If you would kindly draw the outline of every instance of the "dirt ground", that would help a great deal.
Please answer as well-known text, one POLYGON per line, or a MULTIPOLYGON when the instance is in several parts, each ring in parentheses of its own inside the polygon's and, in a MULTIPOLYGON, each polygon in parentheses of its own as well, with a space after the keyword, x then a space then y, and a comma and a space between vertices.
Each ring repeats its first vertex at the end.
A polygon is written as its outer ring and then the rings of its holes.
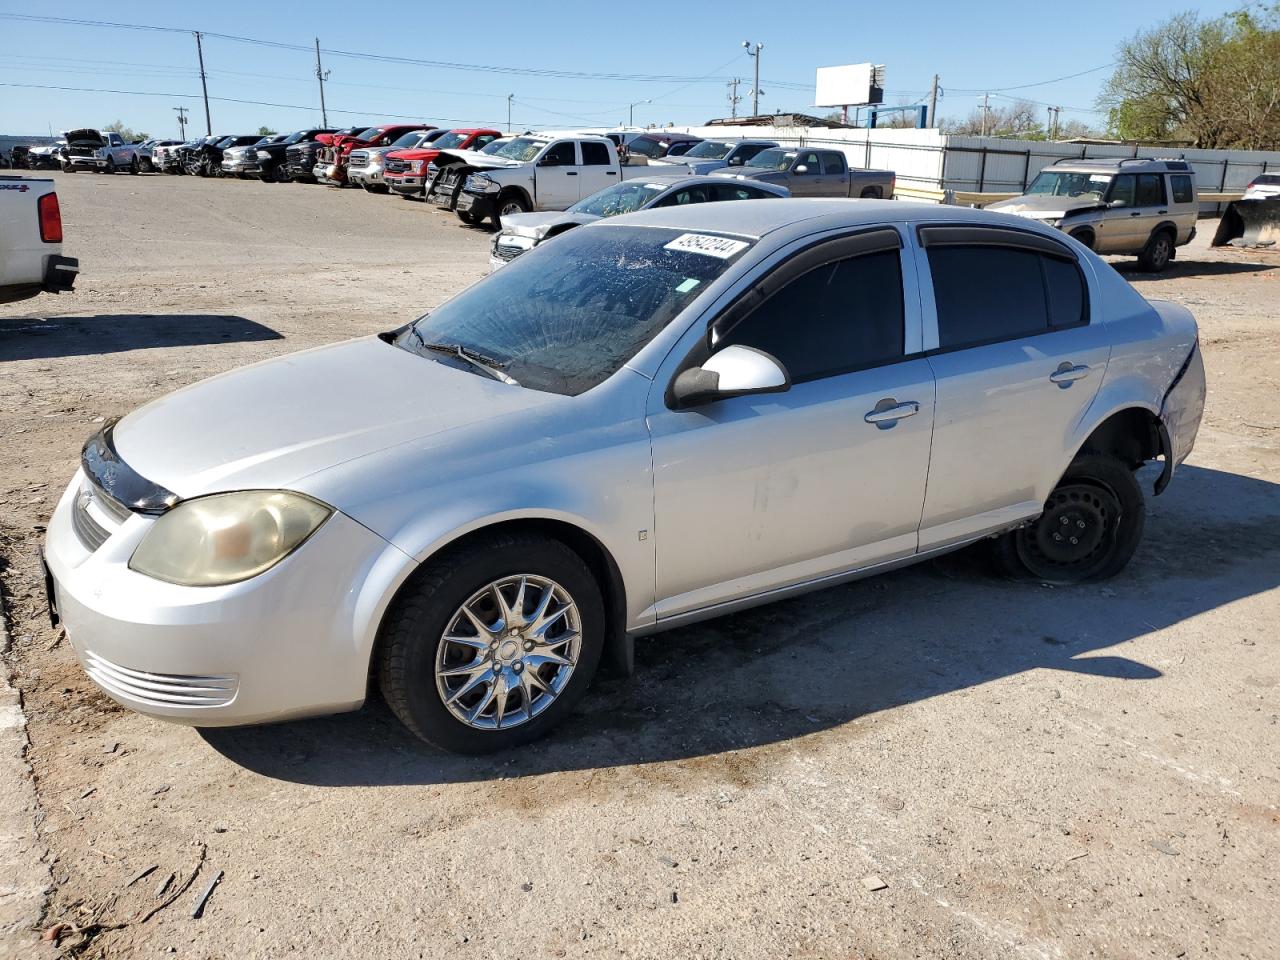
MULTIPOLYGON (((114 957, 322 957, 947 958, 1280 957, 1280 590, 1280 254, 1208 250, 1204 235, 1158 280, 1122 268, 1144 294, 1187 303, 1199 318, 1211 392, 1197 450, 1164 496, 1151 501, 1145 541, 1130 567, 1112 583, 1062 590, 997 581, 972 552, 641 641, 635 678, 602 680, 564 729, 518 755, 476 760, 438 754, 409 737, 379 703, 351 715, 264 728, 202 732, 127 714, 94 690, 45 618, 36 555, 46 521, 96 423, 187 383, 251 361, 396 326, 485 271, 488 235, 420 205, 349 190, 173 178, 57 174, 70 253, 83 264, 76 294, 0 307, 0 570, 13 637, 8 666, 25 703, 51 893, 41 923, 129 925, 63 941, 62 951, 114 957), (205 852, 199 874, 176 902, 142 922, 169 873, 179 889, 205 852), (191 918, 193 901, 219 869, 224 874, 201 919, 191 918)), ((9 947, 31 950, 32 930, 9 947)))

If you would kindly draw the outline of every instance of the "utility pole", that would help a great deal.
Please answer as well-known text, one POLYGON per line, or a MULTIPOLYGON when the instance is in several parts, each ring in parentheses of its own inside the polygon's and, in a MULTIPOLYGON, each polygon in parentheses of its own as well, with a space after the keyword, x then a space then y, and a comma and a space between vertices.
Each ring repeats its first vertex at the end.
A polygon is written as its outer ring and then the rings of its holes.
POLYGON ((187 108, 182 106, 172 108, 177 114, 178 121, 180 128, 180 138, 184 143, 186 139, 185 132, 185 128, 187 121, 187 108))
POLYGON ((984 94, 981 123, 981 136, 985 137, 987 135, 989 106, 989 94, 984 94))
POLYGON ((512 106, 514 95, 514 93, 510 93, 507 98, 507 133, 513 133, 512 122, 512 106))
POLYGON ((634 102, 629 105, 629 118, 628 127, 634 127, 634 106, 647 103, 651 103, 652 99, 645 99, 645 100, 634 102))
POLYGON ((322 112, 322 126, 327 128, 327 113, 325 101, 324 84, 331 72, 322 69, 319 41, 317 37, 315 40, 316 60, 316 65, 315 72, 319 85, 320 100, 322 112))
POLYGON ((939 75, 935 74, 933 78, 929 106, 929 114, 928 118, 929 126, 934 128, 938 127, 936 116, 937 101, 939 89, 939 75))
POLYGON ((738 103, 743 99, 737 93, 738 86, 741 82, 740 78, 734 78, 726 84, 730 89, 729 101, 731 106, 731 118, 736 119, 736 112, 738 103))
POLYGON ((1058 136, 1059 124, 1059 114, 1062 107, 1056 106, 1051 106, 1046 109, 1049 115, 1049 121, 1048 138, 1051 140, 1056 140, 1058 136))
POLYGON ((751 92, 753 101, 753 116, 759 116, 759 98, 761 93, 759 80, 760 74, 760 54, 764 45, 760 42, 755 42, 753 51, 751 41, 743 41, 742 45, 747 51, 747 55, 754 59, 754 84, 751 92))
POLYGON ((207 89, 206 74, 203 60, 202 47, 202 34, 198 31, 194 33, 197 44, 198 58, 206 118, 206 122, 207 136, 212 136, 212 131, 207 89))

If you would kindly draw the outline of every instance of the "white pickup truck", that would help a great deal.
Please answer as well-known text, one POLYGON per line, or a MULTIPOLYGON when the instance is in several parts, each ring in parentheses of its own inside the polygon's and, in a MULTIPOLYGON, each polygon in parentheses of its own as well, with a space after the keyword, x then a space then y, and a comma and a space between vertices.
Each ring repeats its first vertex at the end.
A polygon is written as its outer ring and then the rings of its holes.
POLYGON ((6 176, 0 178, 0 304, 33 297, 41 292, 62 293, 72 290, 78 270, 78 260, 61 256, 62 227, 60 210, 53 180, 6 176))
POLYGON ((66 146, 63 152, 62 169, 66 172, 73 172, 83 169, 99 172, 110 173, 123 170, 136 175, 140 170, 141 161, 134 146, 126 143, 118 133, 93 129, 79 129, 65 132, 66 146))
MULTIPOLYGON (((622 180, 655 175, 652 166, 620 164, 613 142, 604 136, 563 135, 520 135, 493 154, 443 150, 434 162, 440 171, 427 189, 427 201, 456 211, 462 221, 475 224, 491 217, 496 225, 502 216, 538 210, 560 211, 622 180)), ((662 174, 692 173, 689 168, 676 164, 663 164, 662 174)))

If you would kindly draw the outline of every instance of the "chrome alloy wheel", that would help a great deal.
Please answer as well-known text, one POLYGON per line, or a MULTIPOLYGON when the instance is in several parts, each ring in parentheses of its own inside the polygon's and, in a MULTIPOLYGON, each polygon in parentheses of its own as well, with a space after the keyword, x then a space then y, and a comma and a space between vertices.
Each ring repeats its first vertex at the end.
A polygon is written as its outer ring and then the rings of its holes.
POLYGON ((582 643, 579 610, 571 595, 555 581, 529 573, 497 579, 476 592, 452 615, 438 646, 435 671, 437 690, 448 712, 467 726, 481 730, 505 730, 527 722, 547 709, 567 685, 578 662, 582 643))

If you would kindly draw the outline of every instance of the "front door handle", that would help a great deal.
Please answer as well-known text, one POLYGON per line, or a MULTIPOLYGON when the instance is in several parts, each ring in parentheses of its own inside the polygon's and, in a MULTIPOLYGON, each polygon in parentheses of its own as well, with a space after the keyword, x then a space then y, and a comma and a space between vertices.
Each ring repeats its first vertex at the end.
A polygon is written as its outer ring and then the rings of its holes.
POLYGON ((899 420, 916 415, 919 411, 919 403, 914 401, 898 402, 892 397, 880 400, 872 411, 868 412, 864 417, 864 422, 875 425, 880 429, 888 429, 895 425, 899 420))
POLYGON ((567 171, 566 174, 568 176, 576 176, 579 174, 575 171, 567 171))
POLYGON ((1141 211, 1135 211, 1130 213, 1131 218, 1132 217, 1138 217, 1142 215, 1141 211))
POLYGON ((1064 361, 1053 374, 1049 376, 1050 381, 1062 388, 1067 388, 1074 382, 1088 376, 1090 369, 1087 365, 1075 365, 1064 361))

